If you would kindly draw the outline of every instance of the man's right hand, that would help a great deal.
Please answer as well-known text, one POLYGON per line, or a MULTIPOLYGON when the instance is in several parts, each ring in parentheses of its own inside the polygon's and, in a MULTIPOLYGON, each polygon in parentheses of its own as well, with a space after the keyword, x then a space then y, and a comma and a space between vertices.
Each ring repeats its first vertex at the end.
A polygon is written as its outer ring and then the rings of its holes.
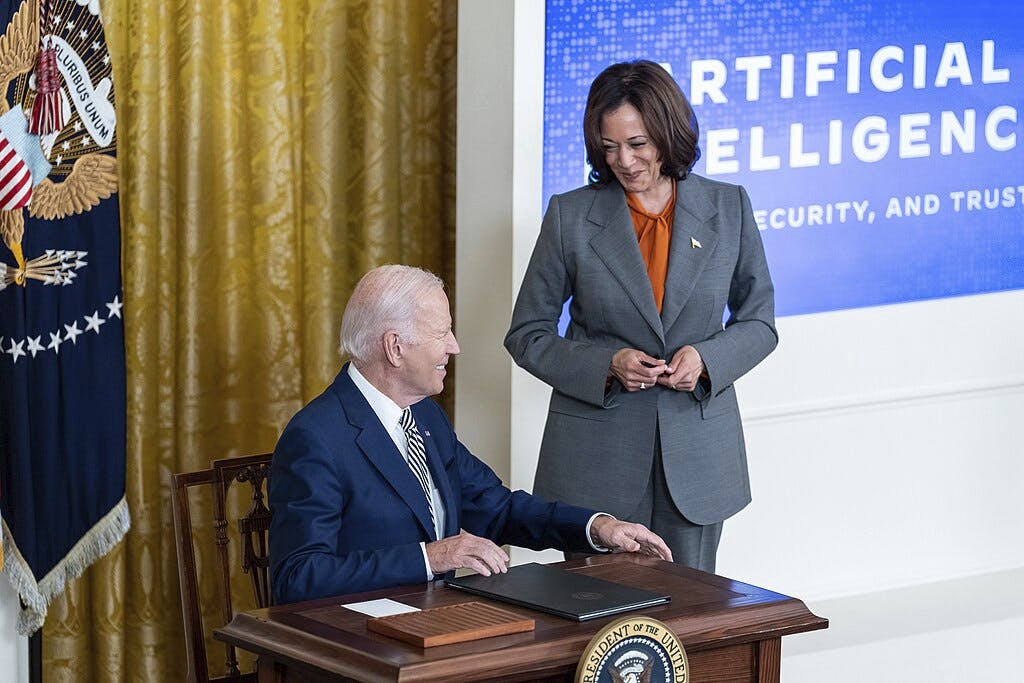
POLYGON ((462 531, 459 535, 424 544, 431 571, 435 574, 443 574, 451 570, 463 568, 470 569, 485 576, 489 576, 495 573, 506 573, 508 568, 509 557, 502 549, 490 540, 462 531))

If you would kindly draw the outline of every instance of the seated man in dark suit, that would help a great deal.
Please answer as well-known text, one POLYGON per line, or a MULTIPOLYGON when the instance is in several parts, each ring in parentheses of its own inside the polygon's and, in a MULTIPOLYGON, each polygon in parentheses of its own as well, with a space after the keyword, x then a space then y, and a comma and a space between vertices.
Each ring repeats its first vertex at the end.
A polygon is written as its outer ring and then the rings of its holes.
POLYGON ((433 400, 423 400, 442 391, 448 359, 459 352, 441 279, 425 271, 407 266, 382 266, 363 276, 346 307, 341 328, 341 351, 353 359, 343 367, 334 382, 290 421, 277 444, 269 480, 269 502, 274 514, 270 530, 270 564, 274 602, 281 603, 424 582, 461 567, 486 575, 507 570, 509 558, 498 544, 508 543, 538 549, 553 547, 570 551, 628 551, 672 559, 664 541, 644 526, 506 488, 492 470, 460 444, 443 410, 433 400))

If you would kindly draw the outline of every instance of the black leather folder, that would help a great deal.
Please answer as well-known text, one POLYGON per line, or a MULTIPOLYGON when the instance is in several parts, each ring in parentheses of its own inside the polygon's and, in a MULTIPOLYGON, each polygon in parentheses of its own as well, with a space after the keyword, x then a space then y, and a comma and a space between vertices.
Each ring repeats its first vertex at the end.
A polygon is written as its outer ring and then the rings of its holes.
POLYGON ((671 599, 669 595, 632 587, 547 565, 532 563, 508 568, 508 572, 487 577, 477 574, 445 580, 450 587, 493 599, 579 621, 591 619, 666 603, 671 599))

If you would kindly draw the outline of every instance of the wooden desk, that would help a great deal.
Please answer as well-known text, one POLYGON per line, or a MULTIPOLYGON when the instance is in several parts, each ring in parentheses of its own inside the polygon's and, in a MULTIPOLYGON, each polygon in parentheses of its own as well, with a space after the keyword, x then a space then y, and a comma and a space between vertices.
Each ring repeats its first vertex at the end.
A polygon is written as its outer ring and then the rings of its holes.
MULTIPOLYGON (((508 609, 529 615, 536 620, 536 631, 423 649, 366 630, 366 616, 339 606, 343 603, 386 597, 421 609, 483 599, 435 584, 405 587, 255 610, 237 615, 231 623, 215 631, 215 638, 259 655, 259 683, 357 681, 572 681, 579 657, 594 633, 621 615, 579 623, 508 605, 508 609)), ((670 604, 632 612, 662 621, 673 630, 689 655, 691 683, 771 683, 780 681, 781 636, 827 628, 827 620, 813 615, 800 600, 743 583, 658 560, 632 555, 605 555, 560 564, 567 569, 634 586, 667 592, 673 597, 670 604)))

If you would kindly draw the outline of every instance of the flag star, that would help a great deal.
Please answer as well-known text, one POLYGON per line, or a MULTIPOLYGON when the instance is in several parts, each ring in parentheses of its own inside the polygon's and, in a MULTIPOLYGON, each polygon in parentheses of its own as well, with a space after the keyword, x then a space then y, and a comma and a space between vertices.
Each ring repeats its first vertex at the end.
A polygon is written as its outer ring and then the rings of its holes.
POLYGON ((52 18, 55 24, 59 24, 62 20, 62 16, 60 15, 56 15, 52 18))
POLYGON ((65 341, 70 341, 74 344, 77 344, 77 336, 83 333, 78 328, 77 321, 73 321, 72 325, 64 325, 66 332, 65 341))
POLYGON ((102 60, 103 64, 105 65, 109 64, 110 59, 109 54, 105 54, 102 60))
POLYGON ((50 333, 50 342, 46 349, 53 349, 55 353, 59 354, 59 347, 64 341, 61 336, 58 329, 58 333, 50 333))
POLYGON ((56 158, 56 165, 60 165, 62 163, 63 159, 62 155, 58 155, 56 158))
POLYGON ((10 348, 5 351, 13 357, 13 362, 16 363, 19 357, 27 355, 23 349, 24 344, 24 340, 17 342, 16 343, 12 337, 10 348))
POLYGON ((40 335, 35 337, 30 337, 27 339, 28 343, 28 350, 32 355, 34 359, 37 353, 46 350, 41 343, 41 339, 40 335))
POLYGON ((67 26, 68 29, 74 29, 76 24, 72 21, 69 21, 66 26, 67 26))
POLYGON ((83 147, 88 146, 93 142, 90 136, 87 135, 82 138, 82 145, 83 147))
POLYGON ((66 151, 70 150, 71 146, 71 144, 69 141, 65 140, 62 145, 62 150, 66 151))
POLYGON ((87 323, 85 331, 93 331, 97 334, 99 334, 99 327, 107 321, 99 317, 98 311, 94 311, 93 316, 84 316, 84 319, 87 323))
POLYGON ((107 318, 115 317, 121 318, 121 310, 124 304, 119 299, 119 295, 115 295, 113 302, 104 304, 109 310, 107 318))
POLYGON ((74 131, 77 132, 81 130, 81 123, 79 120, 75 120, 73 127, 74 131))
POLYGON ((100 45, 99 41, 94 41, 91 45, 91 49, 94 50, 99 50, 101 47, 101 43, 100 45))
POLYGON ((82 41, 86 40, 88 36, 88 31, 87 31, 83 29, 79 32, 79 36, 82 41))

